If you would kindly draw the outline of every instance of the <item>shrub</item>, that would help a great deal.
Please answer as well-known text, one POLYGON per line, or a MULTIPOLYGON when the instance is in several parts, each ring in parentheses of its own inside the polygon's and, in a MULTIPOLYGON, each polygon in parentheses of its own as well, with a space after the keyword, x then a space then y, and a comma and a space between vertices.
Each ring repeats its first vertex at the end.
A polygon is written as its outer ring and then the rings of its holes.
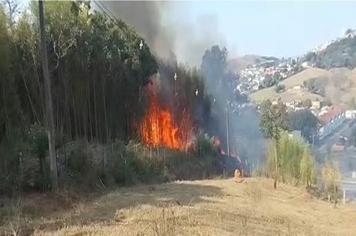
POLYGON ((286 133, 282 133, 277 149, 274 141, 271 141, 268 146, 267 152, 266 173, 268 177, 275 177, 277 174, 277 178, 282 180, 282 182, 287 182, 296 184, 301 183, 305 184, 309 186, 313 183, 315 178, 314 163, 313 159, 307 146, 302 140, 290 136, 286 133), (279 160, 278 167, 279 165, 278 173, 276 173, 276 168, 275 157, 277 151, 279 156, 279 160))
POLYGON ((329 162, 327 162, 322 169, 321 174, 322 175, 323 187, 324 190, 328 195, 329 200, 333 201, 336 206, 337 202, 337 201, 339 197, 339 193, 340 189, 339 185, 340 177, 341 179, 340 173, 335 163, 329 162))
POLYGON ((275 87, 275 91, 278 93, 284 92, 285 90, 285 85, 283 84, 277 84, 275 87))
POLYGON ((313 160, 309 151, 305 148, 303 153, 302 158, 300 162, 300 178, 303 184, 306 184, 307 187, 311 187, 312 184, 315 183, 315 177, 314 164, 313 160))

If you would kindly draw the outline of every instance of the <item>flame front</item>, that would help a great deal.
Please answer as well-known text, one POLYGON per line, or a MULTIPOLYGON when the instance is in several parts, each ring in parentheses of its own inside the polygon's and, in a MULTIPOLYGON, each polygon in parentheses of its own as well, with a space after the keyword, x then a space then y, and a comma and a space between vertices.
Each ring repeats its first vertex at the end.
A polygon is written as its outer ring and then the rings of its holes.
POLYGON ((189 115, 185 112, 183 112, 182 117, 180 121, 176 123, 172 113, 169 109, 161 107, 158 101, 156 93, 151 93, 150 99, 150 103, 149 108, 139 126, 139 130, 140 134, 141 142, 148 146, 153 147, 166 147, 171 149, 184 150, 187 148, 189 142, 192 125, 189 115), (179 126, 176 124, 179 123, 179 126))

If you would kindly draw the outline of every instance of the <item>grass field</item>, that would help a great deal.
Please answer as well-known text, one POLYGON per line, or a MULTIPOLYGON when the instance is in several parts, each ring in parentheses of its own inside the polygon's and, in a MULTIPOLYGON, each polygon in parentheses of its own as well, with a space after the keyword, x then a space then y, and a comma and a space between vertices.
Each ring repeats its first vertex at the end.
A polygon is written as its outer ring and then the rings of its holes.
POLYGON ((335 208, 329 203, 314 198, 301 188, 281 184, 278 189, 274 191, 272 180, 251 178, 242 183, 236 183, 231 179, 224 179, 174 182, 165 184, 133 187, 114 190, 95 196, 76 198, 65 193, 59 194, 34 194, 26 196, 20 205, 11 209, 7 204, 1 208, 2 216, 0 232, 6 235, 16 231, 21 235, 31 234, 38 235, 353 235, 356 231, 356 207, 352 205, 341 205, 335 208))

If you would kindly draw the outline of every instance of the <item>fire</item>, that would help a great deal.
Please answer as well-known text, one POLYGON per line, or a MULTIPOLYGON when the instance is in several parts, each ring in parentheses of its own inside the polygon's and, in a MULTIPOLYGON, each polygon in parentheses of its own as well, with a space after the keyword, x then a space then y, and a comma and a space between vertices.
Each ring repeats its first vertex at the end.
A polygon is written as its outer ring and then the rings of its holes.
POLYGON ((182 112, 182 117, 179 121, 175 121, 172 111, 168 108, 161 106, 158 101, 157 94, 152 90, 148 90, 149 96, 150 101, 148 110, 144 117, 139 126, 139 130, 141 142, 150 147, 166 147, 172 149, 182 150, 186 150, 190 140, 192 125, 189 114, 185 111, 182 112))

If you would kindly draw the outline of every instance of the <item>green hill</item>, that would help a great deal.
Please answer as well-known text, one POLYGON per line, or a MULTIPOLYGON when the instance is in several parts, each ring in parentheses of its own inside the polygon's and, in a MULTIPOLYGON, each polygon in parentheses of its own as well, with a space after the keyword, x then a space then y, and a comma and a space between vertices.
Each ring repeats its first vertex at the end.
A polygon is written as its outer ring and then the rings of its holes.
POLYGON ((336 67, 341 67, 354 68, 356 65, 356 38, 353 34, 349 34, 343 38, 335 41, 331 43, 324 49, 318 52, 310 52, 305 56, 305 60, 310 62, 316 66, 322 68, 328 69, 336 67))

